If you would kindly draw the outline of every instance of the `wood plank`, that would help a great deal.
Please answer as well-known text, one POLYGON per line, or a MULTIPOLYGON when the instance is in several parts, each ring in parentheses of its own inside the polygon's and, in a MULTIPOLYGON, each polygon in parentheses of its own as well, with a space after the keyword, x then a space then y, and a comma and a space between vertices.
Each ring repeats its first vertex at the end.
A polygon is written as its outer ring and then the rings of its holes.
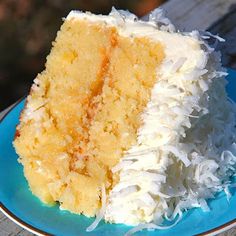
POLYGON ((0 211, 0 236, 33 236, 35 235, 25 230, 10 220, 0 211))
POLYGON ((221 51, 222 55, 222 62, 224 66, 230 67, 236 69, 236 4, 234 9, 223 18, 219 21, 212 25, 208 30, 214 34, 218 34, 226 40, 226 42, 224 43, 220 43, 218 44, 217 49, 221 51))
POLYGON ((10 221, 7 218, 5 221, 5 218, 2 222, 1 220, 0 227, 0 232, 2 232, 10 234, 13 232, 16 234, 20 231, 22 230, 22 228, 14 223, 10 221))
POLYGON ((170 0, 165 3, 161 6, 166 12, 169 19, 176 25, 178 29, 188 31, 196 29, 201 30, 205 30, 211 26, 215 22, 231 10, 236 3, 236 0, 170 0))

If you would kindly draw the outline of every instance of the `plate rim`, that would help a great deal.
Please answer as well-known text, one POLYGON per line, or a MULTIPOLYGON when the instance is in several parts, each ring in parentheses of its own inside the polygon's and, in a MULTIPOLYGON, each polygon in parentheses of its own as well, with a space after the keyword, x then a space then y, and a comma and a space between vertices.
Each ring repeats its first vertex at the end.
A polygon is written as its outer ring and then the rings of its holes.
MULTIPOLYGON (((53 236, 53 234, 51 234, 45 231, 33 226, 30 224, 22 220, 18 217, 12 212, 0 201, 0 211, 9 219, 21 227, 38 236, 53 236)), ((235 226, 236 226, 236 218, 232 220, 216 227, 200 233, 195 235, 196 236, 213 236, 219 233, 225 232, 225 231, 229 230, 235 226)), ((25 99, 27 99, 27 95, 25 95, 16 102, 0 119, 0 126, 3 121, 14 108, 21 102, 25 99)))
MULTIPOLYGON (((35 227, 30 224, 29 224, 22 220, 18 217, 12 212, 0 201, 0 211, 9 219, 13 222, 15 223, 24 229, 32 233, 37 235, 38 236, 53 236, 53 235, 46 232, 35 227)), ((15 103, 0 119, 0 126, 3 121, 14 108, 25 99, 27 98, 27 95, 25 95, 15 102, 15 103)))

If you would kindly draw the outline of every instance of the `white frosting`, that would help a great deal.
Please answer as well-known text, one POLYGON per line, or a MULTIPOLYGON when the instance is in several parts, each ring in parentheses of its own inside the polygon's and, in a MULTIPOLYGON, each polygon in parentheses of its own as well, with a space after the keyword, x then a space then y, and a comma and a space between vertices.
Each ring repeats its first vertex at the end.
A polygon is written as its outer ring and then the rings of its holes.
POLYGON ((187 35, 173 32, 174 28, 166 19, 161 17, 158 9, 156 14, 151 15, 149 22, 138 21, 135 15, 114 11, 108 16, 95 15, 72 11, 66 19, 85 19, 95 22, 102 22, 116 27, 120 35, 131 37, 147 37, 153 40, 161 42, 164 47, 165 58, 161 66, 157 68, 157 82, 152 90, 151 99, 142 115, 143 124, 138 131, 138 144, 132 147, 124 156, 119 164, 112 170, 115 172, 119 171, 120 180, 110 193, 105 215, 105 219, 110 222, 134 225, 141 223, 151 222, 160 223, 163 218, 173 218, 186 208, 197 207, 208 210, 205 199, 212 197, 214 193, 224 188, 231 174, 231 167, 236 164, 235 132, 235 114, 233 105, 228 102, 224 90, 224 80, 219 78, 224 75, 218 61, 218 56, 201 41, 197 31, 187 35), (155 22, 158 17, 159 22, 155 22))

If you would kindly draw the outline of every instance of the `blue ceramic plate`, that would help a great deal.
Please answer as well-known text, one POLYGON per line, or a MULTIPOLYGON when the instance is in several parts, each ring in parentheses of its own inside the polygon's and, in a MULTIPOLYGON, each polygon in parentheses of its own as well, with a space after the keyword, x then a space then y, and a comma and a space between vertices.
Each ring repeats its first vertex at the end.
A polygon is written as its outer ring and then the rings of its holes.
MULTIPOLYGON (((12 145, 16 126, 19 120, 19 115, 24 105, 24 100, 22 100, 1 120, 0 127, 0 210, 11 219, 18 224, 30 231, 38 235, 77 236, 83 235, 110 236, 118 236, 122 235, 130 229, 130 226, 107 224, 103 222, 92 232, 86 233, 85 228, 92 223, 94 219, 70 213, 66 211, 60 211, 58 206, 50 207, 43 205, 29 190, 26 180, 23 175, 22 166, 17 161, 17 155, 12 145)), ((157 235, 161 236, 168 235, 179 235, 183 236, 196 235, 213 235, 228 229, 236 225, 236 192, 234 191, 230 202, 227 202, 225 195, 221 193, 213 200, 209 202, 211 212, 205 213, 198 209, 193 209, 184 214, 183 220, 173 228, 166 230, 150 232, 144 231, 137 235, 157 235)), ((229 96, 236 102, 236 72, 229 69, 229 75, 227 78, 229 82, 227 89, 229 96)))

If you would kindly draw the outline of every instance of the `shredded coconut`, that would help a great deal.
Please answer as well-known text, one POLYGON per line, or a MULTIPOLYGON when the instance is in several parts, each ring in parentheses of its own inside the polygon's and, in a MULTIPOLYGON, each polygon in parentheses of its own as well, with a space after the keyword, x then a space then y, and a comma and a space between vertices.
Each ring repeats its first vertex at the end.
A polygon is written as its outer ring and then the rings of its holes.
MULTIPOLYGON (((117 166, 113 168, 113 172, 119 172, 120 180, 110 193, 105 215, 105 219, 112 222, 139 225, 130 231, 128 235, 144 229, 157 229, 164 228, 152 223, 157 222, 161 223, 163 219, 172 220, 181 212, 191 208, 198 207, 205 211, 210 211, 206 200, 214 197, 215 193, 224 190, 228 198, 230 198, 229 184, 231 176, 235 173, 236 163, 236 127, 236 110, 235 105, 227 96, 225 90, 226 83, 224 77, 227 73, 221 67, 218 53, 203 40, 213 36, 216 40, 223 41, 220 37, 205 33, 205 34, 195 31, 191 33, 185 33, 186 37, 192 36, 193 40, 190 44, 197 40, 200 47, 195 50, 186 48, 181 50, 189 52, 185 55, 178 55, 174 48, 168 45, 172 42, 166 44, 166 59, 157 71, 158 81, 153 88, 151 99, 142 115, 143 125, 138 131, 138 144, 128 151, 117 166), (152 222, 149 224, 142 224, 146 222, 152 222)), ((163 18, 158 26, 169 23, 163 18)), ((156 11, 156 16, 161 18, 160 12, 156 11)), ((152 32, 147 35, 153 37, 152 32)))
POLYGON ((130 236, 137 232, 141 231, 145 229, 149 230, 149 231, 157 229, 163 230, 164 229, 168 229, 176 225, 182 218, 182 212, 178 212, 179 216, 174 223, 168 226, 157 225, 153 223, 141 224, 133 228, 126 233, 125 236, 130 236))

